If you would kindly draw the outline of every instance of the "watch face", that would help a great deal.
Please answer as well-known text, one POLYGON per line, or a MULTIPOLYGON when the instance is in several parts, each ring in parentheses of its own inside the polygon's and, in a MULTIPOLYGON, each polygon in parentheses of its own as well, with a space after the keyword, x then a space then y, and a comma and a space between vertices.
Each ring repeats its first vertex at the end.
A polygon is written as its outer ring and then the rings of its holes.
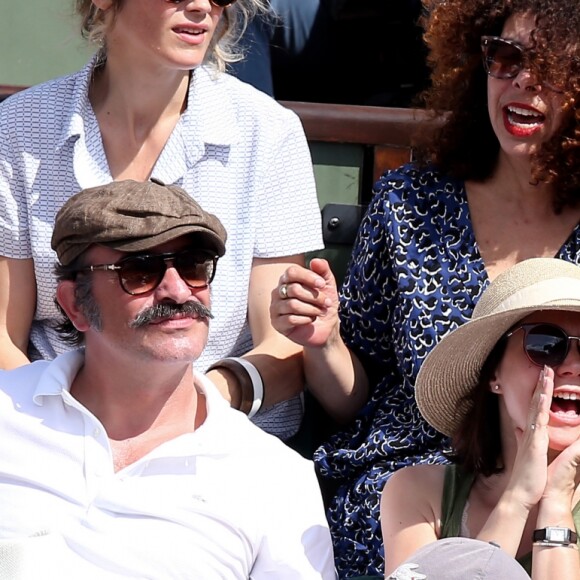
POLYGON ((559 528, 553 527, 547 529, 546 540, 554 542, 567 542, 569 539, 569 530, 566 528, 559 528))
POLYGON ((563 527, 546 527, 546 528, 535 530, 533 534, 533 541, 545 544, 558 545, 568 545, 577 542, 578 537, 576 532, 571 529, 563 527))

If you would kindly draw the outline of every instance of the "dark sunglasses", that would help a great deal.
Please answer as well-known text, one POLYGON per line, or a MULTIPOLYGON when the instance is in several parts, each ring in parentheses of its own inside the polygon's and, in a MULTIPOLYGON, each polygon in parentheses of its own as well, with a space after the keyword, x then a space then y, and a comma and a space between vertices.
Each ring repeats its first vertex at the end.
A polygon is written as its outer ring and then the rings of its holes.
MULTIPOLYGON (((217 7, 224 8, 229 6, 235 3, 238 0, 210 0, 211 4, 212 4, 217 7)), ((174 4, 178 4, 185 0, 165 0, 166 2, 174 4)))
POLYGON ((156 288, 161 282, 166 273, 169 263, 175 268, 187 286, 194 289, 207 287, 214 280, 218 256, 198 250, 187 249, 178 252, 155 254, 144 254, 127 256, 113 264, 102 264, 92 265, 76 270, 78 272, 93 272, 99 270, 116 271, 122 290, 131 295, 138 295, 150 292, 156 288))
POLYGON ((490 76, 499 79, 508 79, 515 78, 525 66, 524 62, 526 49, 524 46, 514 41, 495 36, 482 36, 481 41, 481 47, 483 55, 483 62, 486 73, 490 76))
MULTIPOLYGON (((483 63, 486 73, 491 77, 502 80, 515 78, 522 70, 529 67, 528 63, 529 59, 529 49, 515 41, 495 36, 481 36, 481 46, 483 57, 483 63)), ((543 79, 542 84, 546 87, 556 92, 561 92, 561 90, 543 79)))
MULTIPOLYGON (((567 334, 565 330, 556 325, 547 323, 530 323, 519 325, 512 330, 506 333, 506 337, 510 337, 516 332, 520 330, 524 331, 523 345, 524 351, 529 360, 535 365, 542 367, 546 365, 553 368, 563 363, 567 356, 570 348, 570 344, 572 340, 580 341, 580 338, 573 336, 567 334)), ((578 347, 580 352, 580 343, 579 341, 578 347)))

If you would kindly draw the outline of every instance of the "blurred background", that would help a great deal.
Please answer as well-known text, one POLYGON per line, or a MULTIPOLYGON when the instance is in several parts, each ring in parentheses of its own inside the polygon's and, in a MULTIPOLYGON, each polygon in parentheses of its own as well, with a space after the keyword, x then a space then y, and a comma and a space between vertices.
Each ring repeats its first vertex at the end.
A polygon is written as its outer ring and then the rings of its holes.
MULTIPOLYGON (((330 103, 404 107, 411 106, 414 96, 426 85, 427 75, 423 42, 417 22, 421 9, 420 0, 316 0, 318 13, 310 37, 299 50, 293 51, 283 44, 285 23, 281 21, 274 27, 268 57, 274 96, 278 99, 330 103)), ((2 2, 0 9, 0 84, 28 86, 81 68, 92 52, 80 35, 77 18, 73 15, 73 0, 28 0, 20 3, 2 2)), ((289 0, 293 9, 313 3, 309 0, 289 0)))

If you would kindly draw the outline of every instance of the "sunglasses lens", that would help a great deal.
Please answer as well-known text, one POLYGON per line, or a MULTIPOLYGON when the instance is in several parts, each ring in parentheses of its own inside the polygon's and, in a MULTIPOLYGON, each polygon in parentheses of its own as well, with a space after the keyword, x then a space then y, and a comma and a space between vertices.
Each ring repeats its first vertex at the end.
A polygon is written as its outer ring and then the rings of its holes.
POLYGON ((162 257, 154 256, 135 256, 125 260, 120 264, 119 276, 123 287, 129 294, 139 294, 148 292, 154 289, 162 280, 166 270, 166 264, 162 257))
POLYGON ((169 265, 173 265, 182 279, 190 288, 205 288, 212 282, 215 274, 216 259, 213 255, 205 252, 186 250, 181 252, 155 255, 143 255, 126 258, 117 263, 120 282, 124 290, 129 294, 136 295, 147 293, 155 289, 161 283, 169 265))
POLYGON ((204 288, 212 282, 215 272, 215 262, 212 256, 204 253, 187 251, 176 256, 174 265, 181 277, 189 287, 196 288, 204 288))
POLYGON ((495 78, 502 79, 515 78, 523 67, 523 54, 521 49, 517 46, 504 40, 503 39, 485 39, 483 43, 484 64, 488 74, 495 78))
POLYGON ((539 324, 529 328, 525 337, 524 347, 527 355, 532 362, 539 366, 547 365, 553 367, 557 366, 563 362, 567 355, 568 343, 568 337, 564 331, 558 327, 551 325, 543 324, 539 324))

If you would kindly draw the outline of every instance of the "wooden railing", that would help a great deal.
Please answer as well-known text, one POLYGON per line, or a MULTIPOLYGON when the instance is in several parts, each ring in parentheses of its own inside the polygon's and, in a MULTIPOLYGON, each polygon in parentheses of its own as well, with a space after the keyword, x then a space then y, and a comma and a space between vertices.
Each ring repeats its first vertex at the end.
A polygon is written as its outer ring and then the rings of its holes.
POLYGON ((0 84, 0 102, 9 96, 27 87, 22 86, 14 85, 4 85, 0 84))
POLYGON ((332 143, 347 143, 363 145, 372 148, 371 176, 375 181, 384 170, 395 168, 412 158, 411 146, 413 135, 427 125, 433 123, 421 109, 329 104, 281 101, 283 105, 295 111, 302 121, 306 135, 309 141, 332 143))
MULTIPOLYGON (((372 157, 371 178, 376 179, 384 169, 397 167, 411 158, 411 140, 416 131, 429 122, 423 110, 415 109, 317 103, 281 101, 283 105, 295 111, 302 121, 307 138, 312 142, 357 144, 372 148, 372 157)), ((24 86, 0 84, 0 101, 25 88, 24 86)))

